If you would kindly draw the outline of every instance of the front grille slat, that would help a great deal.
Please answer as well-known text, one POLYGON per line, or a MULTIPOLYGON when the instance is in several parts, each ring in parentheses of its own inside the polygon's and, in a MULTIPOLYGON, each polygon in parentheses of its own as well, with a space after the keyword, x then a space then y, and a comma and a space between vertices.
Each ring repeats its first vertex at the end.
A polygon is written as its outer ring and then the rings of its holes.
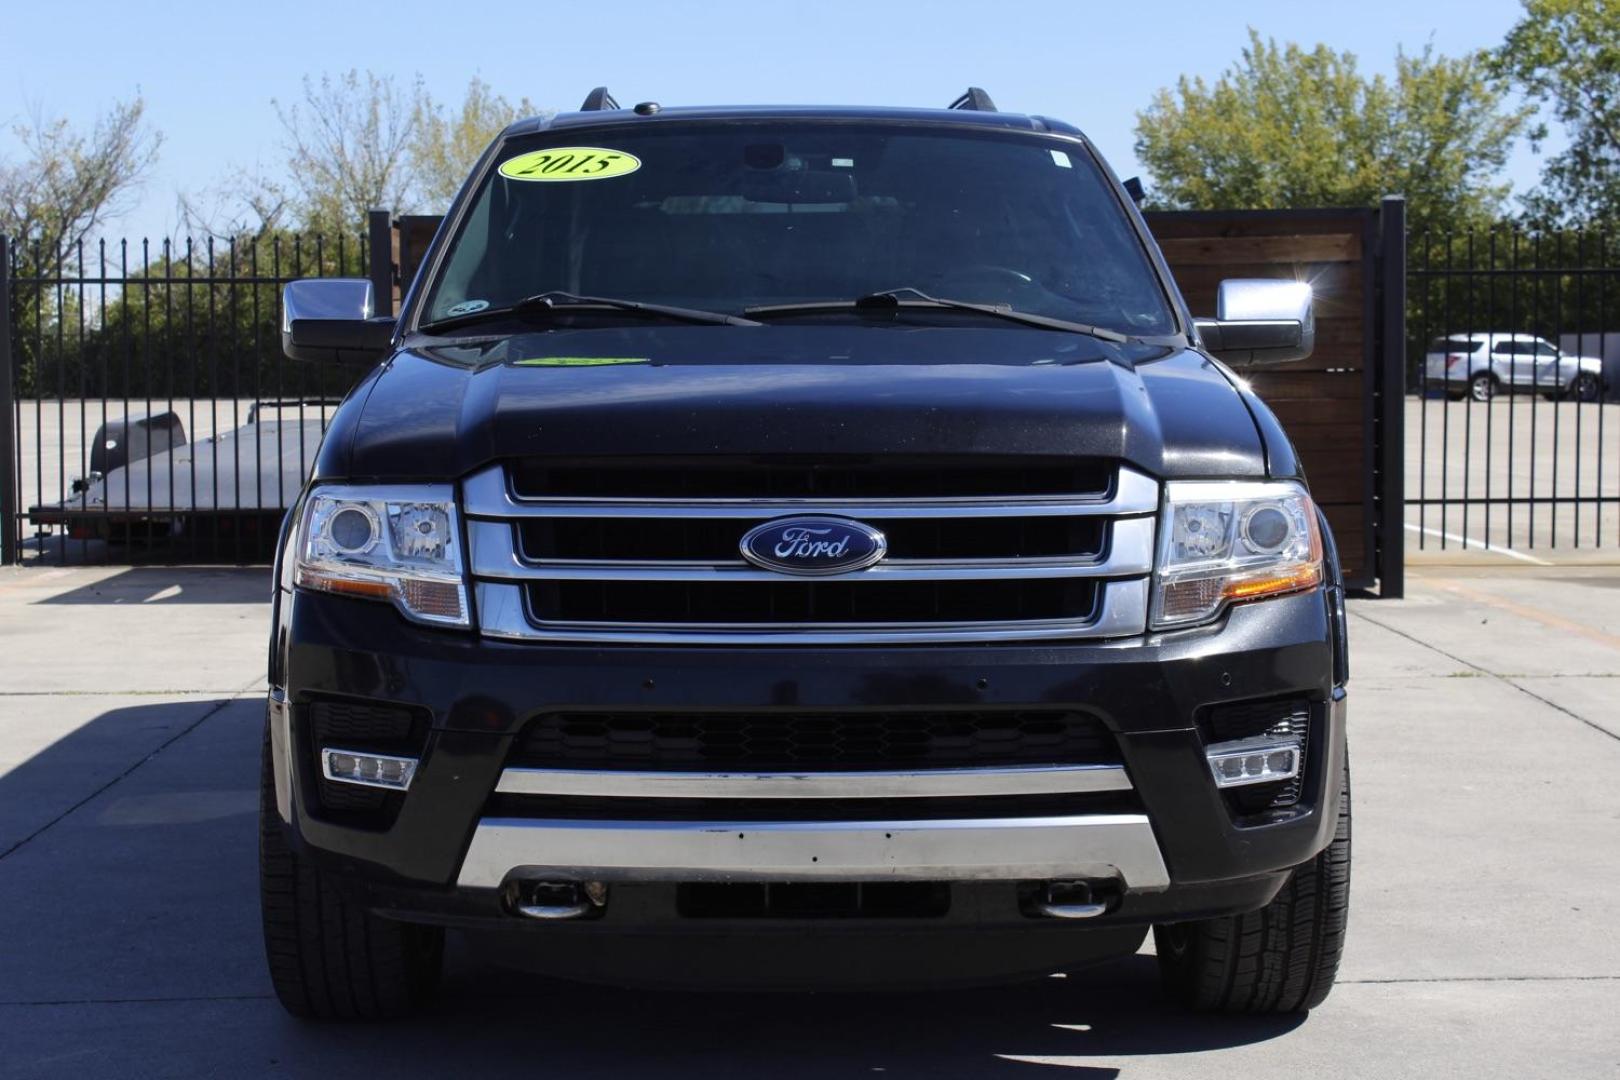
MULTIPOLYGON (((541 518, 519 522, 519 552, 528 563, 627 562, 684 562, 742 565, 737 546, 742 533, 770 518, 765 514, 754 519, 670 518, 649 529, 647 521, 619 518, 541 518)), ((1064 559, 1079 561, 1102 555, 1107 523, 1096 517, 954 519, 947 524, 937 519, 901 519, 884 523, 890 562, 913 560, 1064 559)))
POLYGON ((465 482, 469 550, 484 633, 494 637, 553 641, 837 644, 1123 636, 1146 628, 1146 576, 1152 571, 1158 486, 1150 477, 1116 464, 1044 458, 842 460, 671 459, 529 460, 491 466, 465 482), (868 522, 887 536, 888 555, 873 566, 808 579, 755 566, 743 559, 739 544, 746 531, 775 518, 819 512, 868 522))
POLYGON ((669 625, 770 626, 783 620, 836 626, 853 626, 924 621, 946 622, 1044 620, 1086 620, 1093 612, 1097 589, 1091 582, 1034 580, 945 582, 866 582, 777 579, 698 586, 685 581, 663 582, 635 580, 551 581, 529 585, 530 612, 539 621, 549 623, 578 621, 589 613, 604 622, 609 620, 647 626, 669 625))
POLYGON ((908 458, 903 456, 809 461, 775 458, 744 460, 672 455, 651 461, 639 459, 523 459, 510 467, 512 491, 520 498, 660 499, 853 498, 918 499, 948 495, 1002 497, 1082 494, 1100 496, 1110 488, 1111 471, 1104 463, 1045 457, 908 458))

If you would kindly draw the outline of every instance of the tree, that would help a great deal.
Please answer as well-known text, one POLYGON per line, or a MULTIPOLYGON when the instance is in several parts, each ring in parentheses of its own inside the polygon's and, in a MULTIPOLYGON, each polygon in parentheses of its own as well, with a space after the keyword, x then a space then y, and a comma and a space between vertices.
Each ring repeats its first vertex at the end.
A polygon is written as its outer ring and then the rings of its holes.
POLYGON ((137 95, 132 101, 116 103, 86 131, 73 128, 64 118, 46 118, 39 109, 14 129, 25 155, 16 163, 0 161, 0 230, 15 243, 12 269, 18 272, 11 286, 14 359, 17 390, 28 395, 48 388, 40 376, 50 327, 82 322, 83 296, 67 288, 42 283, 59 267, 71 267, 84 257, 83 242, 122 211, 127 197, 139 188, 156 160, 162 137, 145 123, 145 102, 137 95))
POLYGON ((115 103, 87 132, 74 129, 65 119, 44 117, 38 110, 14 130, 26 156, 16 165, 0 161, 0 231, 20 242, 31 242, 47 258, 54 258, 56 252, 68 252, 123 209, 124 199, 140 187, 157 158, 163 137, 146 125, 144 100, 138 96, 128 102, 115 103))
POLYGON ((1166 208, 1223 209, 1374 205, 1385 194, 1405 194, 1414 229, 1454 226, 1485 219, 1498 210, 1509 189, 1497 180, 1513 142, 1526 124, 1528 110, 1504 107, 1505 90, 1492 77, 1483 55, 1447 58, 1427 48, 1415 56, 1397 52, 1395 79, 1363 76, 1353 54, 1336 52, 1321 44, 1309 52, 1292 43, 1281 46, 1252 30, 1240 61, 1210 86, 1202 79, 1181 78, 1175 90, 1163 89, 1137 118, 1135 150, 1153 177, 1155 203, 1166 208))
POLYGON ((416 135, 419 107, 425 96, 419 77, 403 89, 392 78, 353 70, 338 76, 322 75, 318 81, 304 77, 302 103, 285 107, 277 100, 272 101, 285 132, 292 188, 307 228, 335 234, 353 229, 371 209, 386 209, 396 214, 410 211, 415 206, 416 170, 408 149, 416 135))
MULTIPOLYGON (((1525 15, 1509 32, 1503 44, 1490 56, 1494 70, 1520 87, 1529 100, 1550 111, 1569 136, 1569 147, 1546 162, 1540 187, 1524 200, 1528 216, 1539 225, 1559 225, 1620 218, 1620 0, 1524 0, 1525 15)), ((1548 133, 1544 122, 1531 130, 1532 144, 1539 148, 1548 133)))
POLYGON ((504 97, 494 93, 489 85, 475 75, 470 82, 459 112, 447 117, 443 108, 424 93, 419 97, 415 119, 415 133, 409 150, 425 202, 435 210, 443 210, 455 196, 477 159, 496 135, 513 121, 541 112, 528 98, 522 98, 515 107, 504 97))

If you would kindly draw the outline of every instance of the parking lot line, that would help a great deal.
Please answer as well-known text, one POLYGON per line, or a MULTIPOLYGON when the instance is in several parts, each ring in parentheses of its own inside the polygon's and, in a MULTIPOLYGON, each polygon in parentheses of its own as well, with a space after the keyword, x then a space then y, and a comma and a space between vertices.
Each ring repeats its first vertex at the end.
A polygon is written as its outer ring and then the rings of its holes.
POLYGON ((1459 544, 1466 548, 1470 546, 1484 550, 1501 554, 1539 566, 1549 566, 1554 564, 1547 561, 1501 545, 1494 545, 1483 542, 1478 539, 1429 527, 1425 527, 1411 522, 1406 522, 1404 526, 1407 530, 1440 538, 1459 544))

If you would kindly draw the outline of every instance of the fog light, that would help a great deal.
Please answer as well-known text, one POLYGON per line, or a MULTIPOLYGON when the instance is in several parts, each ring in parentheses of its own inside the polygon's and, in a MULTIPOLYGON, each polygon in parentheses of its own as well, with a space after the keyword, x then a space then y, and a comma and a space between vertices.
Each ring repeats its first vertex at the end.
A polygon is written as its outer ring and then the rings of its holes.
POLYGON ((1267 737, 1260 737, 1212 744, 1205 749, 1217 787, 1228 788, 1290 780, 1299 775, 1302 761, 1300 747, 1293 741, 1283 742, 1267 737))
POLYGON ((417 759, 374 754, 357 751, 329 748, 323 748, 321 755, 323 774, 327 780, 364 786, 404 791, 408 789, 417 766, 417 759))

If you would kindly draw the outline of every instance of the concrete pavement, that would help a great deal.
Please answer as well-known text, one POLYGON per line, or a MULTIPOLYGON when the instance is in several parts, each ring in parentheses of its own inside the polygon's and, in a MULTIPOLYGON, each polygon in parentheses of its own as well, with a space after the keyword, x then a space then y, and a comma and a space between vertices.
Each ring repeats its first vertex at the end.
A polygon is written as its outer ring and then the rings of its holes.
POLYGON ((254 805, 268 579, 265 571, 36 569, 0 572, 0 1077, 444 1076, 502 1071, 575 1076, 839 1076, 880 1072, 941 1077, 1053 1073, 1086 1077, 1614 1076, 1620 1064, 1620 726, 1612 714, 1620 677, 1620 569, 1420 566, 1404 602, 1354 601, 1351 747, 1358 815, 1351 931, 1342 982, 1326 1005, 1303 1020, 1202 1019, 1175 1012, 1158 994, 1151 957, 1141 956, 1071 977, 991 990, 877 996, 661 994, 575 986, 479 968, 454 951, 441 1007, 417 1024, 346 1027, 294 1023, 272 1000, 263 967, 254 879, 254 805))

